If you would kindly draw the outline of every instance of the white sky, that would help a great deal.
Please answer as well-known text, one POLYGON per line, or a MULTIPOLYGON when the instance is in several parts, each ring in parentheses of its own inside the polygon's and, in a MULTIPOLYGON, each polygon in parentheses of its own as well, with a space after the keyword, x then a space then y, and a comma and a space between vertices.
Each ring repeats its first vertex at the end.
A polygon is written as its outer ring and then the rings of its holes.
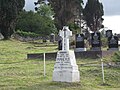
POLYGON ((36 0, 25 0, 25 9, 28 10, 34 10, 35 7, 34 2, 38 1, 36 0))
MULTIPOLYGON (((105 14, 103 18, 104 18, 104 23, 103 21, 104 26, 109 28, 109 29, 113 30, 114 33, 120 33, 120 24, 119 26, 120 22, 120 0, 98 0, 101 1, 103 3, 104 9, 105 14)), ((34 10, 34 6, 35 8, 34 3, 34 2, 38 0, 24 0, 26 1, 25 8, 27 10, 34 10)), ((85 2, 88 0, 83 0, 85 2)))
POLYGON ((116 15, 114 16, 104 16, 103 18, 105 19, 103 23, 105 26, 106 27, 109 29, 110 29, 114 32, 112 33, 120 33, 120 15, 116 15))

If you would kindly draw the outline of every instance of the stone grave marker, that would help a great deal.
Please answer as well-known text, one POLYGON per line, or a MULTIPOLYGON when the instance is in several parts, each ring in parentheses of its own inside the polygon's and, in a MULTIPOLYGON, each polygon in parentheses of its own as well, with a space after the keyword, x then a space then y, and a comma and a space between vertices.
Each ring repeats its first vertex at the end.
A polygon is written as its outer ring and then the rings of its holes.
POLYGON ((106 32, 106 36, 107 38, 112 37, 113 33, 112 35, 112 30, 107 30, 106 32))
POLYGON ((101 49, 101 39, 100 32, 94 32, 96 33, 92 33, 91 35, 92 39, 91 37, 91 43, 92 47, 91 50, 96 51, 100 51, 101 49))
POLYGON ((74 51, 69 50, 69 37, 72 36, 72 33, 66 25, 65 27, 64 25, 63 30, 60 31, 59 34, 62 38, 62 50, 58 51, 57 53, 56 62, 54 66, 53 77, 53 81, 62 82, 78 82, 80 81, 80 77, 77 64, 76 65, 76 61, 74 51))
POLYGON ((43 43, 46 43, 47 42, 47 38, 46 37, 42 37, 43 43))
POLYGON ((55 34, 52 33, 50 36, 50 42, 53 42, 54 44, 55 40, 55 34))
POLYGON ((84 40, 84 35, 82 34, 76 34, 76 45, 75 52, 86 51, 84 40))
POLYGON ((119 40, 117 36, 111 36, 113 37, 109 37, 108 40, 108 50, 119 50, 118 40, 119 40))

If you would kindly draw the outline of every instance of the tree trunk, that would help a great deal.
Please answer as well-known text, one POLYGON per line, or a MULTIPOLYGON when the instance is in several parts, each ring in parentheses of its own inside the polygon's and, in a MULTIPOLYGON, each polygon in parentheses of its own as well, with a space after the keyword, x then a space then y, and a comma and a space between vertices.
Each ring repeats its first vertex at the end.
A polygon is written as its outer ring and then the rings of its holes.
POLYGON ((1 33, 4 37, 4 40, 8 40, 10 37, 10 29, 6 27, 2 27, 1 33))

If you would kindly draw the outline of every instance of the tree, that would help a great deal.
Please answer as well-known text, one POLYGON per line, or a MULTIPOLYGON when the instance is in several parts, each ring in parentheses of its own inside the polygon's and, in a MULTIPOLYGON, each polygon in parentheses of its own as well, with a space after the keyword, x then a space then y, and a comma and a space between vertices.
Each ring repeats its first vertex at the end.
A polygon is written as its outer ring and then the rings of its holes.
MULTIPOLYGON (((67 25, 71 22, 74 23, 75 14, 77 10, 80 11, 82 7, 81 4, 82 2, 83 4, 83 0, 48 0, 52 7, 55 13, 54 18, 55 18, 55 22, 57 29, 63 29, 61 28, 65 25, 67 25)), ((38 0, 37 4, 38 3, 40 3, 44 1, 45 0, 38 0)), ((80 15, 80 12, 77 14, 80 15)))
POLYGON ((51 6, 52 5, 44 4, 46 3, 42 3, 41 2, 40 7, 39 6, 37 12, 43 20, 42 23, 43 21, 43 25, 46 25, 42 27, 45 28, 42 30, 46 33, 43 34, 42 32, 41 35, 50 35, 52 33, 56 33, 57 30, 55 26, 54 19, 53 21, 54 12, 51 6))
POLYGON ((99 30, 102 26, 102 21, 105 20, 101 17, 104 15, 103 7, 102 3, 99 2, 99 0, 88 0, 85 7, 83 11, 84 18, 86 22, 88 27, 89 27, 91 31, 95 31, 94 32, 99 30))
POLYGON ((54 15, 54 12, 52 8, 51 9, 51 5, 46 4, 42 3, 44 4, 40 4, 40 5, 37 9, 37 13, 44 18, 48 18, 52 20, 54 15))
POLYGON ((25 0, 0 0, 0 31, 4 37, 4 39, 9 39, 11 35, 12 34, 14 29, 15 29, 16 21, 17 21, 17 17, 19 13, 23 8, 25 3, 25 0))
POLYGON ((16 27, 16 31, 19 30, 25 32, 29 32, 34 33, 41 36, 46 36, 51 34, 52 33, 56 33, 56 31, 57 31, 55 27, 54 22, 51 17, 47 17, 49 16, 49 14, 45 14, 44 12, 44 15, 43 15, 44 9, 43 12, 41 12, 36 13, 32 11, 23 11, 20 13, 16 27))

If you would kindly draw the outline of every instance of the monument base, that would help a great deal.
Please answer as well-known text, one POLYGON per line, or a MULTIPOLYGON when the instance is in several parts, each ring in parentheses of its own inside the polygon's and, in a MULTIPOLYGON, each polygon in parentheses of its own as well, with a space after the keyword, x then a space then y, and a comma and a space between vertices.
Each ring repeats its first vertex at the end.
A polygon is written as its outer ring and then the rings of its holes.
POLYGON ((76 47, 75 52, 87 51, 86 48, 77 48, 76 47))
POLYGON ((80 80, 80 75, 78 69, 78 65, 77 67, 75 56, 74 51, 58 51, 55 65, 54 66, 53 77, 53 81, 62 82, 79 82, 80 80))
POLYGON ((119 51, 119 48, 111 48, 107 49, 110 51, 119 51))
POLYGON ((101 51, 101 47, 93 47, 92 46, 91 51, 101 51))

